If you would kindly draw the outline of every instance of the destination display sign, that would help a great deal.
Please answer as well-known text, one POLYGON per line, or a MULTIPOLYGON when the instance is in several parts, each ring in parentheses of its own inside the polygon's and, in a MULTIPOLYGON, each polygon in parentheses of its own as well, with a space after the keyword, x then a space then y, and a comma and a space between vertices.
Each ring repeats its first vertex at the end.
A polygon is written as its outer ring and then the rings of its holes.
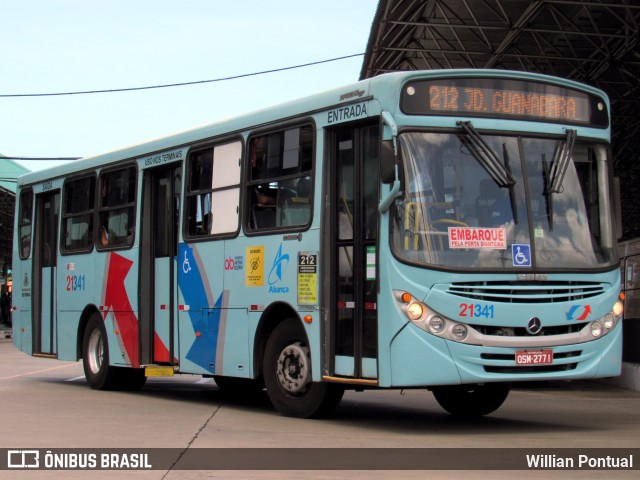
POLYGON ((605 101, 598 96, 556 85, 512 79, 470 78, 447 78, 443 79, 415 81, 404 86, 401 98, 401 108, 404 113, 414 115, 449 115, 515 118, 540 121, 554 121, 573 124, 585 124, 603 128, 608 127, 608 115, 605 101))

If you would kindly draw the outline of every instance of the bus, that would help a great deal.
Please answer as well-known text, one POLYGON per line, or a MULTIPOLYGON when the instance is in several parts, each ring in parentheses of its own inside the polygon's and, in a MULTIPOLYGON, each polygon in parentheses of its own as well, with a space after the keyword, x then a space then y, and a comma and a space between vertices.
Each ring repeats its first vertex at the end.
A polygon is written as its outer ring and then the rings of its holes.
POLYGON ((575 82, 532 73, 485 70, 393 72, 296 101, 23 176, 18 181, 14 251, 13 342, 28 355, 82 362, 88 385, 95 389, 139 390, 147 377, 192 374, 214 379, 221 390, 245 396, 265 389, 275 409, 283 415, 304 418, 326 415, 339 404, 345 390, 429 388, 445 411, 455 415, 487 415, 503 405, 513 382, 586 379, 620 375, 622 311, 615 187, 611 162, 609 102, 604 92, 575 82))
POLYGON ((625 313, 623 325, 623 362, 634 363, 640 363, 640 350, 636 347, 640 338, 640 239, 636 238, 618 244, 621 261, 621 273, 622 291, 624 295, 625 313))

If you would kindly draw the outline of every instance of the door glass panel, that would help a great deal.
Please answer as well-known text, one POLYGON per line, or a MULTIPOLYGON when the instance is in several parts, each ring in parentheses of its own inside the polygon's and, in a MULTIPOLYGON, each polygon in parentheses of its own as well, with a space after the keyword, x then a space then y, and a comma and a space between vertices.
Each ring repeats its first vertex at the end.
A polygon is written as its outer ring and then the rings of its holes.
POLYGON ((332 187, 335 206, 333 210, 334 239, 335 245, 332 254, 335 290, 334 323, 334 350, 337 374, 372 378, 376 376, 375 362, 364 362, 365 358, 377 358, 377 253, 379 188, 378 125, 339 130, 334 133, 333 150, 334 167, 336 174, 335 182, 332 187), (348 373, 346 362, 353 362, 353 373, 348 373))
POLYGON ((338 252, 337 259, 338 263, 336 328, 335 337, 335 351, 336 355, 354 356, 354 315, 355 311, 354 284, 354 250, 353 246, 354 232, 354 158, 354 146, 353 131, 338 132, 336 140, 337 148, 336 156, 337 170, 337 218, 335 223, 338 231, 336 240, 338 252))
POLYGON ((363 296, 364 304, 362 332, 363 352, 363 357, 377 357, 377 283, 376 244, 378 224, 379 175, 378 142, 378 127, 369 127, 363 131, 361 139, 362 150, 363 208, 363 216, 362 235, 364 239, 363 246, 364 274, 365 278, 363 296))

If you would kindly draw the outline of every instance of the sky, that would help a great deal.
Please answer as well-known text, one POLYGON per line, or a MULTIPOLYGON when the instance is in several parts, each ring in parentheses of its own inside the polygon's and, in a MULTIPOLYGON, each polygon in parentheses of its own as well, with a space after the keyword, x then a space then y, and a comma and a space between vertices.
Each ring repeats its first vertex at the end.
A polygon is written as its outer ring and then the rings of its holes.
MULTIPOLYGON (((1 97, 7 95, 54 93, 141 87, 224 78, 364 53, 378 0, 0 0, 0 153, 8 157, 81 157, 109 151, 355 82, 359 77, 363 56, 286 71, 212 83, 137 91, 75 95, 24 97, 1 97)), ((39 170, 62 162, 18 161, 29 169, 39 170)))

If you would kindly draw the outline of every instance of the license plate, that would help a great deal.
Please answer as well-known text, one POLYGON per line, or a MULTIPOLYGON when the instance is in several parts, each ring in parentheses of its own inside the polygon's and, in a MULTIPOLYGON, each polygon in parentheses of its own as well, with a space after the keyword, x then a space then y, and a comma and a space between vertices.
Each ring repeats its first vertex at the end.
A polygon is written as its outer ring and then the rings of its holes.
POLYGON ((516 365, 545 365, 552 364, 553 360, 553 351, 548 349, 546 350, 524 351, 517 351, 515 357, 516 365))

